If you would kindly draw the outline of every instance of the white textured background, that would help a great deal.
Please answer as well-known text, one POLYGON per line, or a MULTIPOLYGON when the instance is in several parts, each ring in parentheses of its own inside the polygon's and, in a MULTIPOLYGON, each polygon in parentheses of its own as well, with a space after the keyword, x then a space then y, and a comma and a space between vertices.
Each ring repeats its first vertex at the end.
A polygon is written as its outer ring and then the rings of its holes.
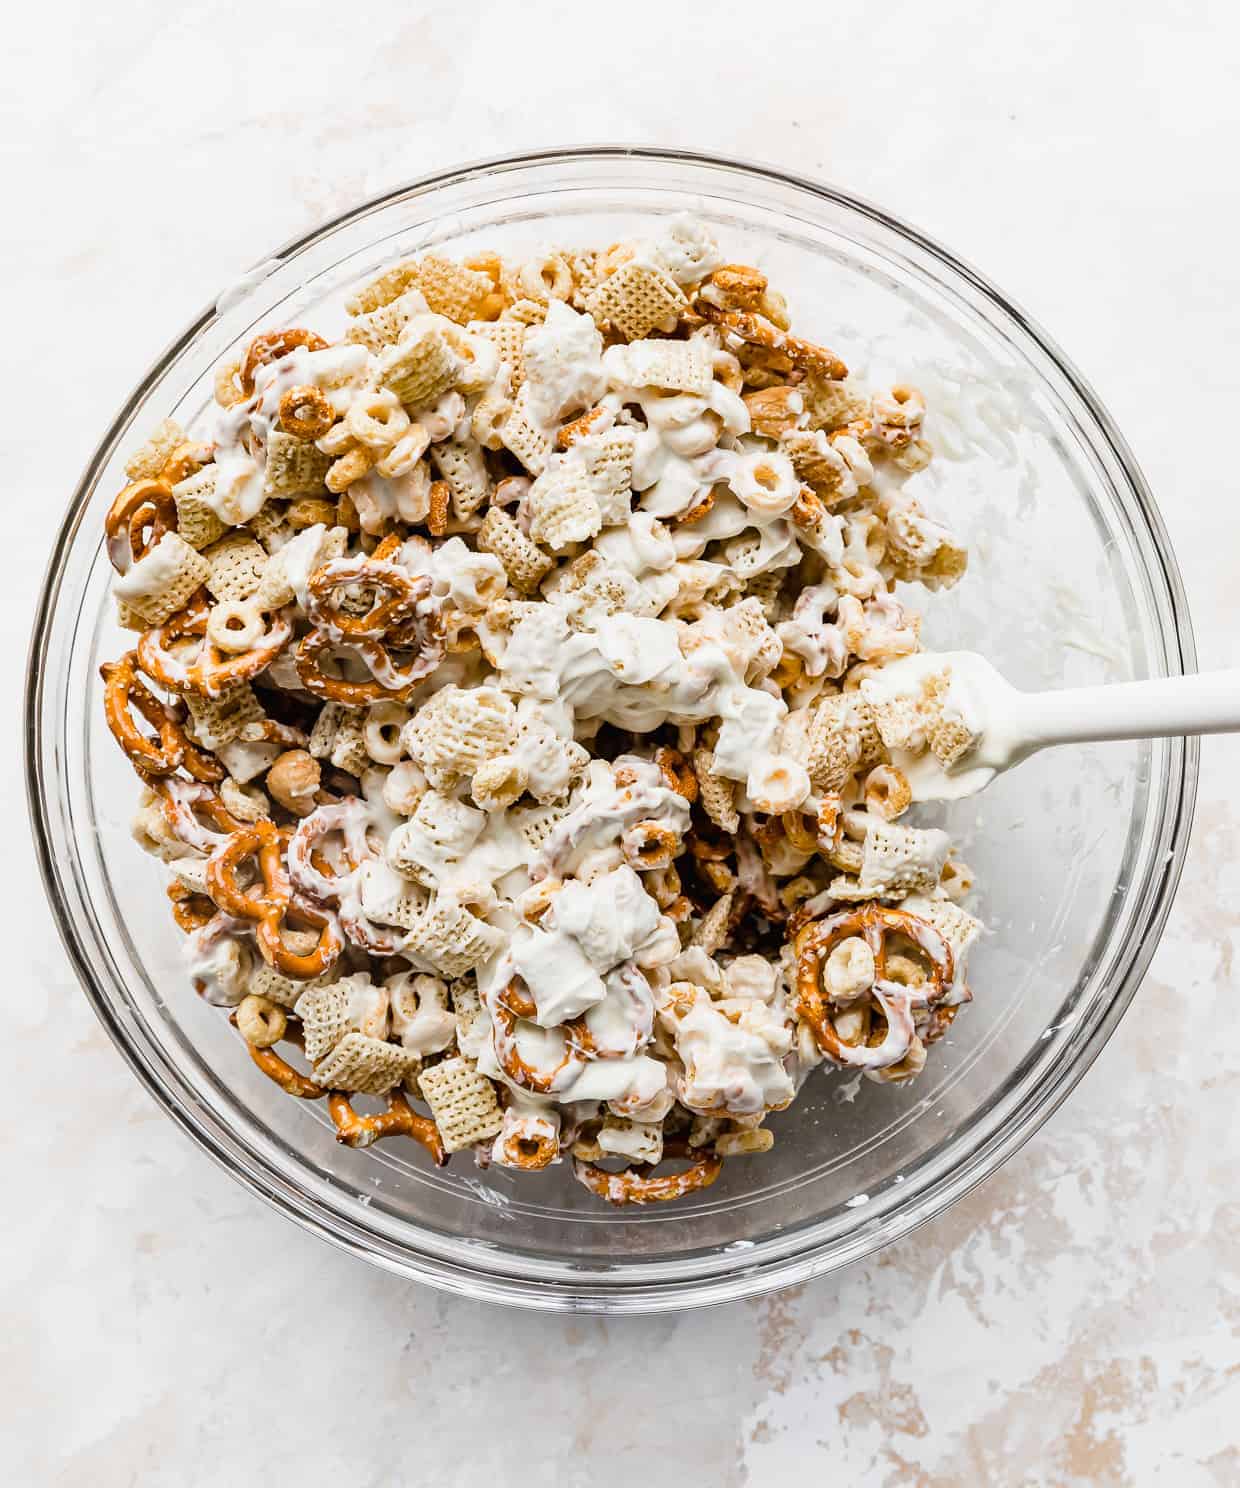
MULTIPOLYGON (((84 1008, 34 879, 11 725, 0 776, 8 934, 3 997, 0 1261, 0 1483, 159 1487, 266 1483, 664 1485, 776 1488, 804 1479, 853 1485, 1165 1484, 1180 1488, 1240 1483, 1240 1069, 1232 960, 1240 927, 1235 742, 1207 740, 1195 850, 1163 948, 1129 1018, 1076 1095, 1004 1171, 945 1217, 867 1265, 773 1298, 679 1319, 577 1322, 479 1308, 376 1274, 299 1232, 235 1187, 158 1114, 84 1008)), ((1116 414, 1161 501, 1187 579, 1204 667, 1235 664, 1239 308, 1237 10, 1231 3, 886 1, 880 6, 633 2, 596 11, 540 0, 348 5, 41 0, 6 19, 0 156, 4 161, 3 291, 4 637, 19 652, 53 530, 77 474, 115 406, 174 332, 241 267, 318 220, 402 179, 488 153, 587 141, 655 142, 738 153, 825 178, 881 202, 976 262, 1055 334, 1116 414)))

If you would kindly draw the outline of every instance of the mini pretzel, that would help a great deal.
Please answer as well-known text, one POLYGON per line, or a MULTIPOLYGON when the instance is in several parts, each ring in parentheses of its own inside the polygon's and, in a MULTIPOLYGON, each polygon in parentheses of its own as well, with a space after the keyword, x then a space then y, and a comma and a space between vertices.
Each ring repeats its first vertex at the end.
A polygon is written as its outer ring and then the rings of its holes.
POLYGON ((362 556, 328 562, 313 573, 308 584, 306 609, 313 623, 334 640, 379 640, 412 617, 418 603, 430 596, 432 581, 428 575, 411 576, 394 564, 362 556), (355 586, 372 592, 371 607, 363 614, 351 614, 340 608, 341 593, 355 586))
POLYGON ((149 783, 161 802, 163 813, 174 838, 209 855, 243 824, 232 816, 219 793, 212 785, 171 778, 153 778, 149 783), (210 824, 210 828, 202 824, 203 816, 210 824))
POLYGON ((206 636, 208 609, 200 591, 184 609, 160 627, 144 632, 139 641, 137 653, 142 670, 165 686, 177 691, 188 691, 209 698, 218 697, 238 682, 250 680, 274 661, 292 635, 292 626, 283 610, 273 615, 268 629, 258 645, 244 652, 228 655, 220 651, 206 636), (179 641, 198 640, 190 660, 184 660, 171 650, 179 641))
POLYGON ((498 1027, 494 1045, 497 1060, 506 1075, 516 1085, 537 1094, 550 1094, 561 1071, 574 1062, 573 1050, 567 1043, 564 1057, 551 1073, 545 1073, 527 1064, 521 1057, 516 1047, 515 1030, 518 1019, 532 1019, 537 1011, 533 999, 525 992, 519 991, 517 979, 513 979, 495 999, 494 1017, 498 1027))
POLYGON ((897 1062, 907 1050, 907 1039, 896 1037, 891 1015, 897 995, 932 1008, 946 995, 954 976, 954 958, 950 945, 930 923, 906 911, 871 903, 804 926, 794 937, 797 972, 797 1011, 809 1026, 821 1050, 838 1063, 878 1067, 897 1062), (874 954, 875 970, 874 994, 888 1018, 890 1035, 881 1048, 845 1044, 839 1037, 822 993, 822 972, 827 958, 838 943, 852 936, 861 936, 874 954), (916 943, 930 965, 930 986, 910 991, 887 980, 887 938, 896 933, 916 943))
POLYGON ((290 434, 305 440, 315 440, 326 434, 336 420, 335 410, 324 392, 315 385, 298 385, 285 392, 279 403, 279 415, 281 427, 290 434))
POLYGON ((196 781, 217 781, 223 778, 223 768, 209 755, 198 749, 189 738, 173 709, 159 700, 145 685, 135 667, 136 653, 130 652, 115 662, 103 664, 100 670, 105 684, 104 697, 105 715, 110 730, 135 769, 142 777, 170 775, 182 766, 196 781), (158 734, 158 743, 141 732, 133 718, 135 709, 158 734))
POLYGON ((319 628, 310 631, 301 641, 296 656, 296 667, 303 686, 314 695, 350 706, 362 706, 381 699, 405 700, 425 677, 436 669, 443 657, 445 648, 437 617, 417 618, 412 658, 403 665, 393 660, 385 642, 376 640, 356 640, 343 643, 364 661, 371 673, 371 681, 351 681, 324 673, 321 660, 324 653, 341 644, 319 628))
POLYGON ((677 834, 673 829, 653 820, 644 820, 636 823, 625 831, 620 840, 625 862, 637 870, 663 869, 669 867, 676 858, 679 841, 677 834))
POLYGON ((693 306, 705 319, 719 325, 748 344, 784 355, 797 367, 828 380, 842 380, 848 376, 848 368, 834 353, 781 330, 762 315, 740 310, 723 310, 700 297, 693 306))
POLYGON ((254 338, 247 349, 239 374, 241 390, 247 399, 254 393, 255 372, 259 366, 281 359, 300 346, 312 351, 325 349, 328 343, 314 332, 299 328, 291 328, 286 330, 264 333, 254 338))
POLYGON ((619 973, 620 984, 636 1005, 639 1015, 635 1021, 629 1041, 621 1047, 600 1049, 584 1013, 562 1024, 567 1041, 569 1052, 583 1061, 616 1059, 636 1056, 647 1045, 653 1031, 655 1008, 654 996, 644 975, 634 964, 628 963, 619 973), (634 984, 633 978, 638 980, 639 986, 634 984))
POLYGON ((259 1069, 291 1096, 301 1099, 315 1100, 321 1098, 325 1092, 318 1084, 295 1069, 271 1047, 262 1047, 246 1042, 246 1047, 252 1059, 259 1069))
POLYGON ((334 963, 344 945, 332 919, 303 901, 294 903, 292 887, 282 859, 287 835, 266 818, 239 829, 211 855, 207 867, 208 892, 221 910, 239 919, 255 923, 255 940, 266 961, 285 976, 297 980, 309 980, 322 974, 334 963), (304 955, 292 952, 282 939, 281 928, 290 912, 320 931, 315 949, 304 955), (244 889, 237 873, 245 860, 257 857, 261 881, 244 889))
POLYGON ((343 800, 319 806, 300 821, 290 836, 287 858, 290 878, 300 892, 322 906, 337 905, 349 886, 360 864, 374 854, 367 840, 365 809, 353 796, 343 800), (318 849, 322 839, 334 832, 342 833, 348 871, 337 874, 318 849))
POLYGON ((613 1174, 591 1163, 574 1158, 574 1173, 577 1179, 592 1192, 618 1206, 675 1200, 691 1192, 707 1188, 717 1179, 724 1161, 714 1153, 706 1153, 682 1143, 665 1143, 663 1159, 687 1157, 692 1159, 689 1167, 680 1173, 657 1178, 649 1176, 649 1165, 638 1165, 613 1174))
POLYGON ((655 753, 654 759, 659 768, 668 787, 691 803, 697 800, 699 788, 696 774, 691 763, 679 750, 668 747, 661 747, 655 753))
POLYGON ((432 1119, 415 1114, 402 1092, 395 1090, 388 1094, 388 1109, 380 1114, 362 1117, 357 1115, 347 1095, 336 1091, 330 1093, 328 1100, 329 1113, 337 1130, 337 1141, 354 1148, 364 1148, 388 1136, 401 1135, 409 1136, 427 1149, 437 1166, 445 1166, 448 1159, 439 1130, 432 1119))
POLYGON ((375 955, 392 955, 398 953, 409 932, 405 929, 375 925, 361 910, 359 896, 348 893, 363 862, 376 856, 367 841, 364 809, 354 797, 320 806, 301 820, 290 837, 288 848, 288 869, 291 880, 302 894, 321 907, 335 909, 342 929, 353 943, 375 955), (316 847, 322 838, 335 830, 344 833, 347 870, 337 874, 316 847))
POLYGON ((170 483, 162 478, 133 481, 123 488, 115 499, 105 519, 105 533, 109 559, 117 573, 126 573, 132 564, 142 558, 166 533, 177 530, 177 513, 170 483))

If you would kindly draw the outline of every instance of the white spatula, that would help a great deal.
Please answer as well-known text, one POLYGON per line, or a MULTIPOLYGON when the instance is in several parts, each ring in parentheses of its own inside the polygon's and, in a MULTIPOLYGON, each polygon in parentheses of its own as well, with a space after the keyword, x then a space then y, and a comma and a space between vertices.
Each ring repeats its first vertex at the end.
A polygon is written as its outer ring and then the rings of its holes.
POLYGON ((1181 677, 1035 693, 1015 689, 981 654, 963 652, 921 653, 886 664, 879 675, 862 683, 862 694, 872 703, 919 696, 923 679, 950 670, 947 704, 979 738, 972 748, 950 767, 943 767, 932 754, 897 757, 895 762, 906 773, 918 801, 955 799, 980 791, 998 775, 1045 747, 1091 741, 1240 732, 1240 669, 1181 677))

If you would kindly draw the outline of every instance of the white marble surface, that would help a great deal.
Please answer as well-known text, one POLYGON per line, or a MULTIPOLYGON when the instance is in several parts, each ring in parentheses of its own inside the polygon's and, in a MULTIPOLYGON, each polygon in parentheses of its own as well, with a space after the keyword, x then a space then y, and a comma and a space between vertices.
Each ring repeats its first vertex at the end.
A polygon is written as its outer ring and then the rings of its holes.
MULTIPOLYGON (((1004 1171, 939 1221, 867 1265, 785 1294, 707 1314, 608 1323, 523 1315, 458 1302, 371 1271, 297 1231, 230 1183, 158 1113, 85 1010, 33 875, 11 726, 0 803, 9 832, 3 1155, 7 1200, 0 1236, 0 1481, 13 1484, 237 1486, 261 1482, 646 1484, 782 1485, 805 1476, 864 1485, 1239 1484, 1240 1044, 1234 1039, 1240 831, 1234 740, 1207 740, 1195 849, 1166 938, 1134 1010, 1077 1094, 1004 1171)), ((3 362, 5 537, 4 632, 19 651, 53 529, 69 488, 116 403, 168 339, 236 269, 329 213, 408 176, 501 150, 604 139, 683 144, 770 160, 878 199, 979 263, 1059 338, 1117 415, 1160 498, 1188 583, 1204 667, 1240 663, 1235 638, 1237 495, 1231 460, 1240 318, 1234 63, 1240 16, 1225 4, 1050 0, 1036 7, 890 0, 880 8, 631 3, 600 18, 546 0, 428 3, 379 8, 225 0, 204 6, 45 0, 7 20, 3 131, 7 218, 0 242, 7 347, 3 362)))

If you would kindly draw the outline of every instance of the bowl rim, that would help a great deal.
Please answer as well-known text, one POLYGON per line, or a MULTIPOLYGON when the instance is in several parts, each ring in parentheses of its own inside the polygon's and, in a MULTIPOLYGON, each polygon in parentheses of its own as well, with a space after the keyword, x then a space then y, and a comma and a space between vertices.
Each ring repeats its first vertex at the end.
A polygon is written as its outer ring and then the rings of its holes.
MULTIPOLYGON (((795 1253, 778 1255, 751 1269, 658 1281, 586 1280, 564 1283, 461 1264, 436 1253, 398 1248, 336 1211, 327 1211, 307 1192, 252 1163, 243 1166, 162 1079, 136 1046, 100 985, 60 884, 48 812, 49 789, 42 749, 43 661, 69 551, 98 478, 147 389, 218 315, 214 299, 163 351, 128 395, 82 471, 57 534, 44 574, 28 649, 23 734, 27 804, 40 875, 66 953, 93 1010, 124 1059, 163 1110, 230 1176, 311 1233, 392 1273, 408 1276, 450 1293, 537 1310, 625 1313, 658 1313, 726 1303, 794 1285, 861 1259, 937 1217, 988 1177, 1033 1136, 1072 1092, 1110 1039, 1138 989, 1162 934, 1184 867, 1199 781, 1199 740, 1187 737, 1168 763, 1163 833, 1170 846, 1149 888, 1145 933, 1124 958, 1090 1037, 1023 1106, 970 1152, 962 1163, 919 1195, 919 1203, 845 1237, 810 1242, 795 1253)), ((1083 405, 1122 470, 1151 553, 1159 562, 1146 576, 1163 582, 1171 628, 1162 635, 1171 675, 1196 669, 1196 650, 1186 593, 1165 525, 1133 453, 1091 385, 1039 324, 973 266, 898 216, 846 190, 760 162, 694 150, 653 145, 580 145, 489 157, 405 180, 296 236, 255 262, 269 272, 312 243, 408 194, 458 184, 478 175, 523 168, 626 160, 703 166, 804 192, 858 214, 913 244, 971 287, 991 309, 1010 320, 1050 361, 1083 405)))

